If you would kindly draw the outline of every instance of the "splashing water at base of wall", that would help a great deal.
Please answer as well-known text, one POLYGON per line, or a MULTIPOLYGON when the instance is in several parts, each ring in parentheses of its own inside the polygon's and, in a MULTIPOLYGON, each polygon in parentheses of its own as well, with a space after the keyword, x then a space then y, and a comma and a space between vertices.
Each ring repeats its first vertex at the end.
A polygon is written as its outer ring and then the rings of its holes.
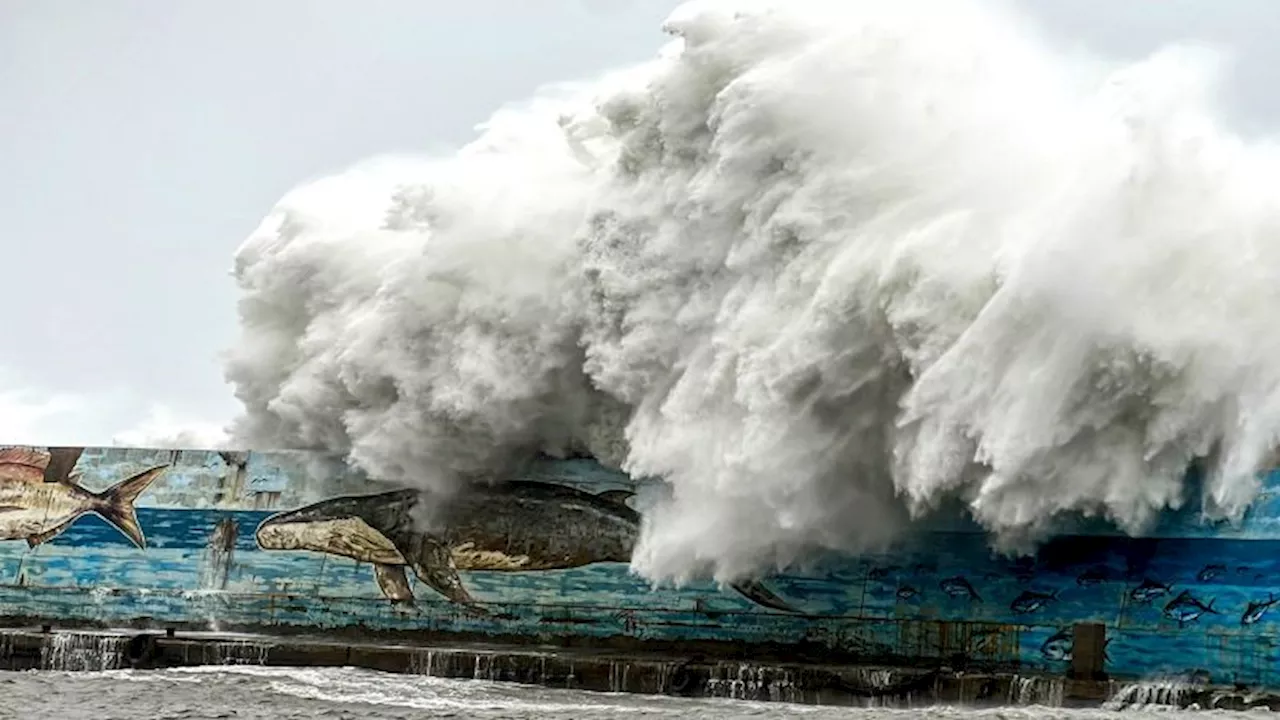
POLYGON ((1184 678, 1152 678, 1141 682, 1129 683, 1119 688, 1103 706, 1107 710, 1138 710, 1163 707, 1185 707, 1192 694, 1202 688, 1184 678))
POLYGON ((721 663, 716 665, 706 683, 705 692, 707 697, 754 701, 765 700, 785 702, 795 702, 802 694, 795 682, 791 671, 763 665, 756 665, 748 663, 721 663))
POLYGON ((1009 696, 1007 700, 1010 705, 1026 706, 1033 705, 1048 707, 1060 707, 1063 703, 1065 688, 1064 681, 1060 678, 1037 676, 1033 677, 1013 677, 1009 685, 1009 696))
POLYGON ((270 648, 270 645, 244 640, 223 642, 205 643, 198 646, 201 657, 199 664, 208 665, 265 665, 270 648))
POLYGON ((42 669, 62 671, 104 671, 129 667, 126 654, 130 640, 128 636, 101 635, 73 633, 55 633, 49 636, 41 651, 40 665, 42 669))
POLYGON ((435 668, 435 654, 433 650, 419 650, 412 655, 409 662, 408 673, 413 674, 427 676, 432 676, 435 668))

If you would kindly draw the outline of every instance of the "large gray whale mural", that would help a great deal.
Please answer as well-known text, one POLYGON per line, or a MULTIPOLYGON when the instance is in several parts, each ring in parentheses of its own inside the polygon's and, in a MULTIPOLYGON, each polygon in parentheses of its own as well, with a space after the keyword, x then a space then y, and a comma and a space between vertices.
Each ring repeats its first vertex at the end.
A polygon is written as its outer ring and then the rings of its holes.
MULTIPOLYGON (((414 598, 404 568, 410 568, 418 580, 450 600, 480 614, 485 612, 462 583, 458 571, 527 572, 570 569, 603 562, 628 563, 637 540, 641 515, 625 503, 633 493, 616 489, 594 494, 563 485, 530 481, 512 481, 493 486, 478 486, 440 500, 427 510, 431 518, 424 531, 414 520, 421 503, 432 498, 426 492, 410 489, 332 498, 266 518, 254 533, 259 547, 265 550, 303 550, 344 557, 374 565, 376 582, 385 596, 396 603, 411 603, 414 598)), ((744 581, 730 585, 734 590, 763 607, 794 613, 798 611, 759 581, 744 581)))

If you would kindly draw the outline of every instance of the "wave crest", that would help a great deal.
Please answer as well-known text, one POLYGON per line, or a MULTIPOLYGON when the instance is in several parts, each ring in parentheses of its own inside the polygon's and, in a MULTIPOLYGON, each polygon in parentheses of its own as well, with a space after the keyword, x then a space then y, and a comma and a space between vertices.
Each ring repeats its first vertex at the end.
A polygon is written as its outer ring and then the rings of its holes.
POLYGON ((1101 516, 1133 534, 1188 500, 1184 474, 1193 458, 1207 458, 1206 506, 1212 518, 1238 518, 1253 497, 1280 430, 1280 372, 1269 317, 1280 306, 1279 157, 1271 144, 1247 143, 1221 128, 1213 106, 1219 59, 1203 47, 1174 47, 1127 66, 1054 53, 1017 15, 979 3, 787 1, 687 3, 665 25, 677 40, 651 62, 584 84, 560 86, 494 116, 476 141, 451 158, 382 162, 304 187, 288 195, 238 253, 242 336, 227 365, 246 411, 234 433, 249 445, 338 448, 370 474, 442 489, 507 472, 531 452, 590 453, 634 475, 663 477, 669 494, 649 514, 632 565, 647 578, 678 581, 709 573, 724 581, 801 561, 817 550, 857 551, 889 543, 917 520, 958 502, 1007 550, 1026 550, 1078 515, 1101 516))

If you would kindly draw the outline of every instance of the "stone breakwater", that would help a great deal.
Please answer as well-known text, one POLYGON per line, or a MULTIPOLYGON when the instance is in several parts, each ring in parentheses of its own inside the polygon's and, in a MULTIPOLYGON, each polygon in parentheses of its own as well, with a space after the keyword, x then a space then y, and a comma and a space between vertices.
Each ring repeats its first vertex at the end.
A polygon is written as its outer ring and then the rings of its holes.
POLYGON ((462 645, 348 643, 335 638, 208 633, 68 630, 13 629, 0 633, 0 670, 99 671, 229 665, 305 667, 350 667, 435 677, 518 683, 549 688, 823 705, 912 708, 935 705, 1093 707, 1115 709, 1154 706, 1200 709, 1280 709, 1280 694, 1214 686, 1195 676, 1130 681, 1090 679, 1010 672, 967 672, 946 667, 932 669, 769 662, 580 649, 462 645))

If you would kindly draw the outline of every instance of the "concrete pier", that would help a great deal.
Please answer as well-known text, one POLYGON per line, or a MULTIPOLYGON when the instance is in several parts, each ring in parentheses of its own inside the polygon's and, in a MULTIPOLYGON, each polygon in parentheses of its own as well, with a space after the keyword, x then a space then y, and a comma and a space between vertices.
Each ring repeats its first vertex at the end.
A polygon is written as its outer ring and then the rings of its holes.
POLYGON ((0 631, 0 670, 46 669, 67 671, 150 670, 187 666, 252 665, 359 668, 436 677, 521 683, 556 688, 829 705, 896 707, 924 707, 938 704, 976 706, 1036 705, 1085 707, 1160 704, 1169 706, 1232 709, 1280 709, 1280 697, 1170 681, 1141 683, 997 672, 966 672, 944 667, 931 669, 789 663, 732 661, 556 647, 469 645, 422 645, 348 642, 318 637, 206 633, 69 630, 38 628, 0 631))

